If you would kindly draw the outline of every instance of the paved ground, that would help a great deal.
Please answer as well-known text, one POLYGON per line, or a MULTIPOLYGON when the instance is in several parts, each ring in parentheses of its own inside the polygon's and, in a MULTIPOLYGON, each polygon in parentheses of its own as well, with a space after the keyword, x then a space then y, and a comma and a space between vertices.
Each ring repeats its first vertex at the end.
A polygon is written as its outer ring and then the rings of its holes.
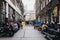
POLYGON ((42 34, 37 30, 32 27, 34 26, 28 25, 26 26, 22 29, 21 29, 12 37, 0 38, 0 40, 47 40, 43 37, 45 36, 42 34))

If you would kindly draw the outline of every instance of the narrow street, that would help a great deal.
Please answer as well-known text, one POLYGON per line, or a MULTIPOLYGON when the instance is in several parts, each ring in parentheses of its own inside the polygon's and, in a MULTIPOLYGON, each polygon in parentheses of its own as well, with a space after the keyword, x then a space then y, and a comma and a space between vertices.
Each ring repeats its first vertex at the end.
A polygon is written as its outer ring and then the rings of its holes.
POLYGON ((7 37, 3 38, 5 37, 1 38, 0 39, 1 40, 47 40, 43 37, 45 36, 38 31, 39 30, 34 29, 32 25, 27 25, 22 29, 21 29, 12 37, 7 37))
POLYGON ((0 0, 0 40, 60 40, 60 0, 0 0))

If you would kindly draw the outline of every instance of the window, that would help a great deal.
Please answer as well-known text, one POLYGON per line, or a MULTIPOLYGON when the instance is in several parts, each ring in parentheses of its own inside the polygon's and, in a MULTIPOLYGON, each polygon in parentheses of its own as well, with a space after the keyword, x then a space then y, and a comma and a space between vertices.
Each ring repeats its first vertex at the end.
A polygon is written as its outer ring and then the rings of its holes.
POLYGON ((13 13, 13 9, 9 4, 9 15, 8 13, 9 18, 7 19, 12 20, 13 20, 13 15, 12 17, 13 13))
POLYGON ((56 11, 58 11, 58 7, 56 6, 54 9, 54 17, 57 17, 58 16, 58 12, 56 11))
POLYGON ((51 2, 51 0, 48 1, 51 2))
POLYGON ((46 1, 46 5, 47 5, 49 1, 47 0, 46 1))
POLYGON ((41 11, 43 8, 43 4, 41 2, 41 11))
POLYGON ((43 9, 45 6, 45 0, 43 0, 43 4, 42 2, 43 5, 43 9))
POLYGON ((17 0, 11 0, 11 1, 15 6, 15 1, 17 0))
POLYGON ((0 22, 5 22, 5 10, 6 4, 5 6, 6 3, 5 2, 1 2, 0 9, 1 13, 0 11, 0 22))

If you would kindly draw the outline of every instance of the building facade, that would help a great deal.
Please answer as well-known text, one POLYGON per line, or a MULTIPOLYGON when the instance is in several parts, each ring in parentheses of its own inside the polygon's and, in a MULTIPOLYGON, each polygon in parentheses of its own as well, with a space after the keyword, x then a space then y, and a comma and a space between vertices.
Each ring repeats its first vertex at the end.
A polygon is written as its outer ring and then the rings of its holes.
POLYGON ((40 0, 36 0, 36 19, 41 20, 39 19, 40 9, 40 0))
POLYGON ((60 24, 60 0, 40 0, 40 19, 42 23, 51 24, 52 22, 56 24, 60 24))
POLYGON ((7 0, 9 1, 5 0, 0 0, 0 22, 3 23, 1 22, 6 22, 8 18, 9 21, 18 21, 21 17, 22 19, 23 14, 22 16, 20 4, 23 3, 19 1, 21 0, 7 0))

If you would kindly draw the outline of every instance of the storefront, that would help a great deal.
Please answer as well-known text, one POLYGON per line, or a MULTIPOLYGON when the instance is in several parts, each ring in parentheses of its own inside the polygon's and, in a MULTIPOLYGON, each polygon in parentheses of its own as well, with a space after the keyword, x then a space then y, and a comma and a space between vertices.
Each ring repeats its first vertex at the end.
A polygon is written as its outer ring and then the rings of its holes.
POLYGON ((45 22, 47 24, 53 23, 52 22, 57 24, 60 23, 60 2, 59 4, 60 1, 58 0, 53 1, 53 0, 47 5, 45 5, 47 6, 42 9, 44 10, 41 10, 41 17, 42 15, 41 20, 45 20, 44 19, 45 16, 43 15, 46 15, 45 22), (46 8, 47 8, 47 9, 46 10, 46 8), (44 12, 45 11, 47 12, 44 12))

